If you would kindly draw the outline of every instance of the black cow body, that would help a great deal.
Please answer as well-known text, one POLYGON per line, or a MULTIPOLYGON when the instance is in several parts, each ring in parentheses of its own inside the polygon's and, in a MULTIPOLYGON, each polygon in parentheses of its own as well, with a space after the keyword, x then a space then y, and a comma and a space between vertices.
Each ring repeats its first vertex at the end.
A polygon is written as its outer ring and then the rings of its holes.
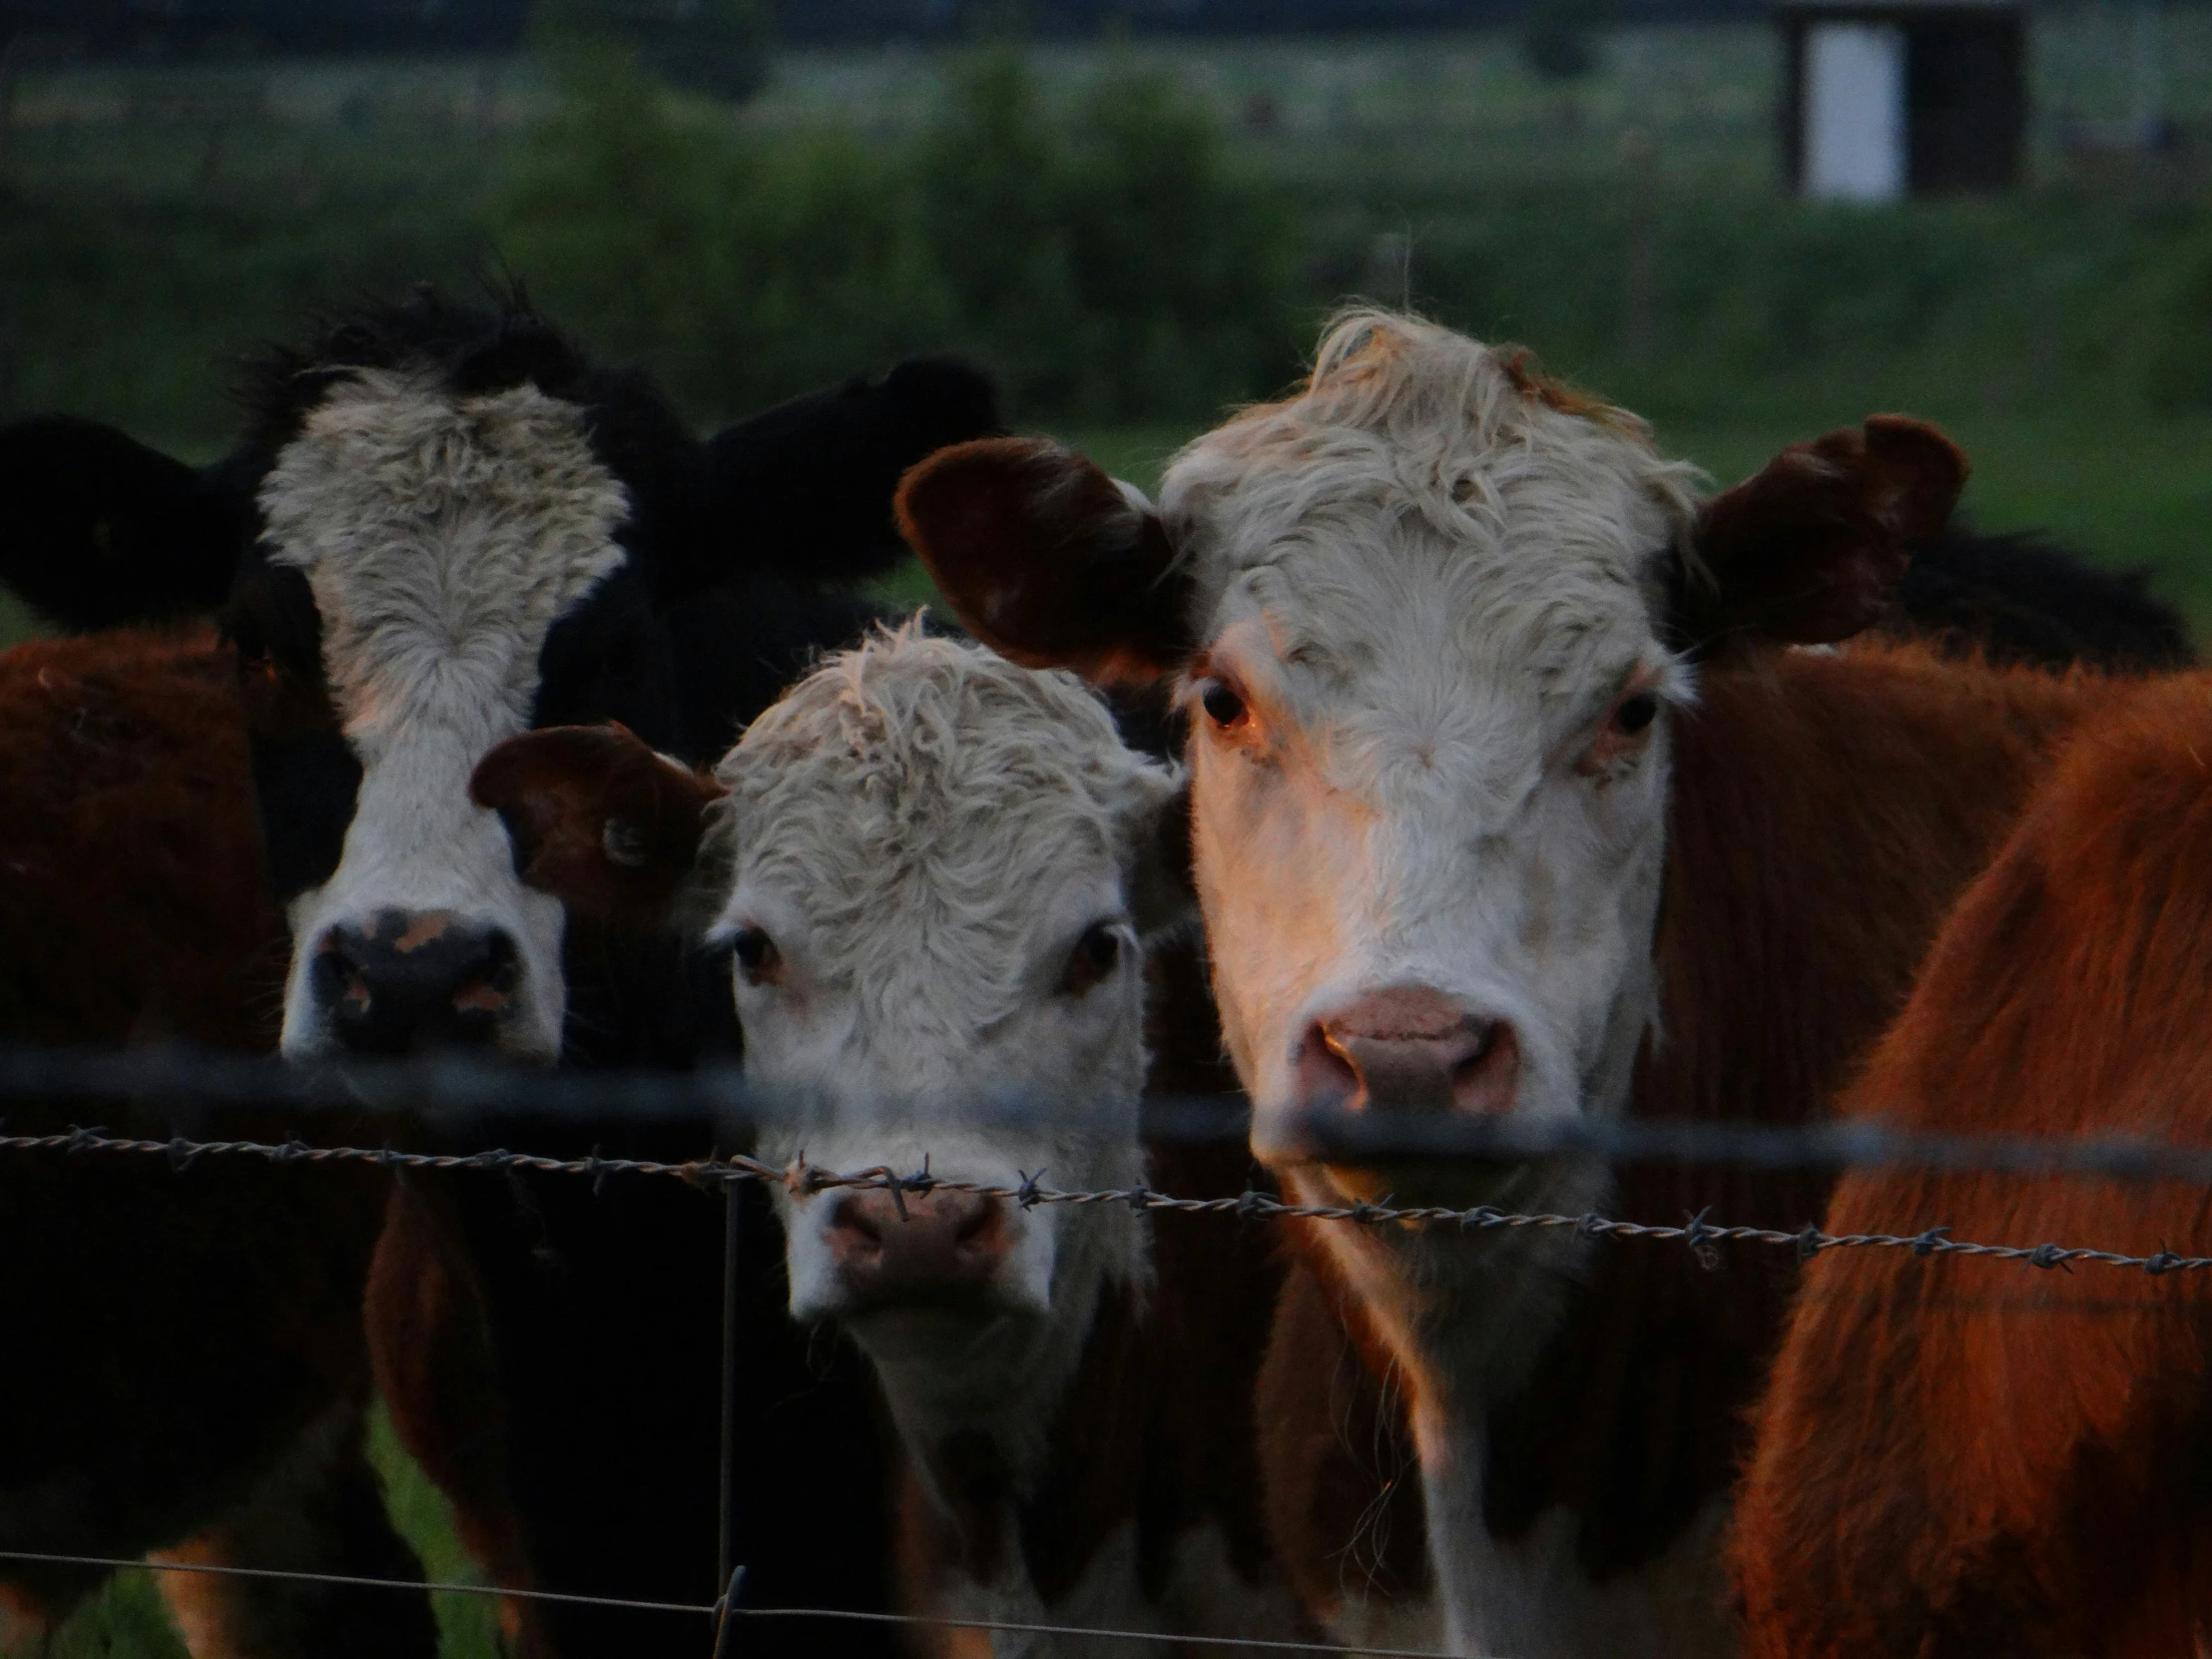
MULTIPOLYGON (((225 461, 198 473, 104 428, 53 418, 0 430, 0 484, 21 511, 0 537, 0 577, 61 623, 84 628, 220 604, 236 650, 267 861, 292 931, 281 1047, 299 1058, 473 1043, 542 1064, 686 1066, 737 1043, 725 967, 678 946, 586 933, 517 882, 503 830, 466 800, 467 772, 490 744, 532 726, 618 719, 661 750, 694 760, 717 755, 817 649, 850 638, 873 613, 836 583, 870 574, 900 556, 888 498, 905 465, 994 424, 989 385, 961 365, 923 360, 781 408, 699 443, 642 375, 600 371, 517 298, 480 310, 427 294, 336 322, 303 350, 275 356, 252 387, 247 437, 225 461)), ((402 1185, 369 1278, 369 1346, 401 1435, 451 1497, 466 1539, 501 1581, 566 1592, 703 1603, 714 1599, 723 1259, 721 1202, 672 1182, 469 1174, 402 1185)), ((745 1436, 738 1557, 750 1566, 748 1600, 882 1609, 887 1585, 886 1467, 870 1383, 845 1356, 812 1357, 784 1311, 781 1244, 764 1214, 750 1224, 740 1357, 745 1436)), ((710 1638, 703 1618, 510 1603, 510 1630, 523 1653, 695 1653, 710 1638)), ((702 1138, 610 1118, 567 1131, 483 1122, 442 1131, 559 1151, 700 1156, 702 1138)), ((749 1652, 889 1652, 874 1628, 774 1623, 749 1631, 749 1652)))

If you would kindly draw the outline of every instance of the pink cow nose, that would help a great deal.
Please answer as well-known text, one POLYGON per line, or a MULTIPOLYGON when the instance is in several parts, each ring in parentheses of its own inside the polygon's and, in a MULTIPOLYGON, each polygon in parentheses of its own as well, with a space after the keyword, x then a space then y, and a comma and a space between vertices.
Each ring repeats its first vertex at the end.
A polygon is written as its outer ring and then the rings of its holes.
POLYGON ((1512 1109, 1520 1065, 1519 1042, 1510 1024, 1474 1012, 1430 987, 1419 985, 1389 986, 1320 1015, 1309 1029, 1297 1055, 1297 1086, 1302 1105, 1360 1110, 1412 1110, 1502 1114, 1512 1109))
POLYGON ((831 1256, 847 1292, 860 1303, 957 1300, 984 1290, 1013 1242, 1004 1204, 997 1199, 940 1190, 903 1196, 903 1219, 891 1192, 858 1187, 838 1195, 827 1234, 831 1256))

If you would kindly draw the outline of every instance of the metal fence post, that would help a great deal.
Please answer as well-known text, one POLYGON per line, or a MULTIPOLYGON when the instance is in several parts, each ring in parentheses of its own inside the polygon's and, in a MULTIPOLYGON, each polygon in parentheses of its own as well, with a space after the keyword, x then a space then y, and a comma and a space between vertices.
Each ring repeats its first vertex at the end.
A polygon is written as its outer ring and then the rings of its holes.
POLYGON ((721 1446, 718 1501, 719 1523, 718 1585, 733 1586, 736 1567, 735 1490, 738 1433, 739 1332, 741 1302, 742 1238, 744 1181, 732 1175, 724 1180, 725 1226, 724 1253, 721 1406, 721 1446))

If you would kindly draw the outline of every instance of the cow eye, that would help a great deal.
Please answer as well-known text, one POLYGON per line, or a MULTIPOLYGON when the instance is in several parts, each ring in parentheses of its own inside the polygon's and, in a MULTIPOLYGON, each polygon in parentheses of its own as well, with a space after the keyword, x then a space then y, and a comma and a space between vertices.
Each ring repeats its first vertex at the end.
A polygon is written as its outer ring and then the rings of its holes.
POLYGON ((1612 724, 1617 731, 1628 736, 1639 734, 1652 723, 1658 711, 1658 701, 1655 695, 1647 692, 1626 699, 1613 711, 1612 724))
POLYGON ((1119 960, 1121 945, 1120 935, 1113 923, 1099 922, 1088 928, 1075 945, 1062 976, 1060 990, 1067 994, 1077 996, 1084 994, 1111 974, 1119 960))
POLYGON ((1200 690, 1199 701, 1208 719, 1221 729, 1231 728, 1246 717, 1247 709, 1244 700, 1233 688, 1219 680, 1207 680, 1200 690))
POLYGON ((737 930, 731 937, 732 950, 740 971, 750 984, 759 985, 781 982, 783 959, 773 939, 762 927, 748 925, 737 930))

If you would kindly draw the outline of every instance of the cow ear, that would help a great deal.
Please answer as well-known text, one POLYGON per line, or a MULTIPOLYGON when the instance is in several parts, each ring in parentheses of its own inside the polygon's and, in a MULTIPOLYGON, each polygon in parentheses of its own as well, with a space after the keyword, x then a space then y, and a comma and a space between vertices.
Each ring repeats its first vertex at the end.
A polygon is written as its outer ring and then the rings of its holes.
MULTIPOLYGON (((847 581, 882 573, 906 553, 893 518, 892 497, 903 471, 936 449, 1000 430, 994 385, 985 373, 951 358, 918 358, 901 362, 878 379, 861 378, 788 402, 718 433, 706 443, 708 500, 713 539, 750 567, 766 568, 802 582, 847 581)), ((733 573, 709 559, 689 573, 696 586, 721 580, 733 573)))
POLYGON ((44 415, 0 426, 0 580, 49 619, 68 629, 95 629, 214 608, 226 597, 252 521, 252 494, 213 471, 205 474, 96 421, 44 415))
POLYGON ((611 925, 648 928, 673 925, 699 862, 709 807, 724 793, 717 784, 656 753, 620 724, 546 728, 510 739, 493 748, 477 766, 470 783, 471 800, 500 816, 509 833, 516 870, 526 883, 560 897, 576 914, 611 925))
POLYGON ((1847 639, 1873 624, 1882 613, 1891 588, 1907 570, 1914 545, 1941 531, 1968 475, 1964 455, 1935 427, 1906 417, 1882 415, 1787 448, 1757 474, 1703 503, 1693 534, 1707 582, 1689 574, 1677 593, 1675 623, 1681 641, 1696 655, 1714 656, 1755 643, 1822 644, 1847 639))
POLYGON ((896 498, 899 525, 957 617, 975 638, 1022 666, 1069 668, 1097 683, 1139 683, 1173 673, 1192 648, 1188 623, 1189 581, 1156 510, 1084 457, 1048 439, 1004 438, 966 443, 935 454, 906 475, 896 498))

